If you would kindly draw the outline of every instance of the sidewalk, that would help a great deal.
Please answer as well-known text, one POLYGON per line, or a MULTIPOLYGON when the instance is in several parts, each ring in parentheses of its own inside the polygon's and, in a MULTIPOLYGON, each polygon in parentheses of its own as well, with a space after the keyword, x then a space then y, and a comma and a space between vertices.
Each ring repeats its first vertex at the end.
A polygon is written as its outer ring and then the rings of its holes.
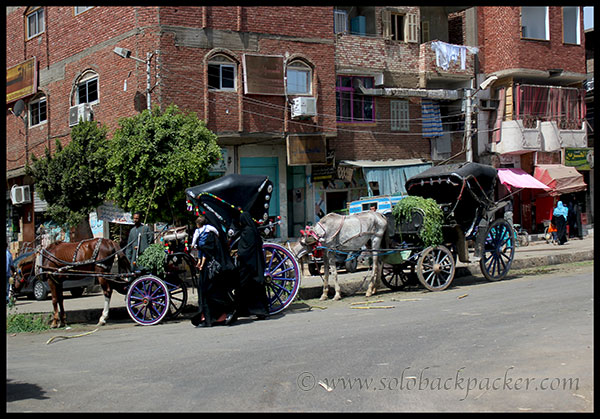
MULTIPOLYGON (((512 264, 511 271, 519 269, 541 266, 593 260, 594 256, 594 240, 593 229, 582 239, 572 239, 563 246, 547 244, 540 235, 532 235, 530 245, 525 247, 517 247, 515 257, 512 264)), ((100 317, 104 302, 103 294, 99 292, 77 298, 72 297, 66 291, 64 306, 67 312, 67 323, 88 323, 95 324, 100 317)), ((322 289, 322 280, 320 276, 311 276, 305 267, 301 280, 300 288, 297 299, 309 299, 321 297, 322 289)), ((343 295, 344 289, 357 290, 356 293, 363 293, 366 288, 365 277, 368 271, 364 268, 359 268, 357 272, 347 273, 342 269, 338 274, 343 295)), ((53 313, 52 303, 50 299, 44 301, 28 300, 21 296, 9 313, 53 313)), ((109 321, 126 320, 132 321, 127 313, 124 295, 114 292, 111 300, 109 321)), ((482 276, 477 259, 469 263, 457 262, 455 277, 471 275, 482 276)), ((195 289, 188 289, 188 301, 187 306, 180 318, 197 310, 197 295, 195 289)), ((330 286, 333 290, 333 285, 330 280, 330 286)))

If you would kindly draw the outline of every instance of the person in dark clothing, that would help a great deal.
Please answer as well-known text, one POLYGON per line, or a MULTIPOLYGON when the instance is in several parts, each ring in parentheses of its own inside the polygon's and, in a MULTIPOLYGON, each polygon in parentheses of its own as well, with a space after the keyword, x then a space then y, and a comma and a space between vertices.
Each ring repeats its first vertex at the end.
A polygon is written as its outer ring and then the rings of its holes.
POLYGON ((194 326, 210 327, 214 324, 225 324, 228 315, 234 311, 234 301, 231 290, 238 284, 231 283, 231 279, 235 277, 234 266, 227 248, 215 227, 211 226, 202 243, 193 243, 205 257, 204 265, 198 267, 199 271, 197 288, 198 294, 198 313, 194 315, 191 321, 194 326))
POLYGON ((264 319, 269 315, 268 304, 268 299, 266 294, 264 273, 265 269, 264 255, 262 249, 263 241, 253 220, 247 212, 243 212, 240 217, 239 224, 241 231, 240 239, 238 243, 238 262, 239 284, 235 291, 236 307, 236 311, 232 316, 228 316, 227 323, 230 324, 236 320, 238 316, 245 316, 254 315, 259 319, 264 319))
POLYGON ((556 208, 554 209, 552 218, 551 223, 555 226, 557 230, 558 244, 561 245, 568 241, 567 238, 567 226, 568 208, 563 205, 562 201, 558 201, 556 208))

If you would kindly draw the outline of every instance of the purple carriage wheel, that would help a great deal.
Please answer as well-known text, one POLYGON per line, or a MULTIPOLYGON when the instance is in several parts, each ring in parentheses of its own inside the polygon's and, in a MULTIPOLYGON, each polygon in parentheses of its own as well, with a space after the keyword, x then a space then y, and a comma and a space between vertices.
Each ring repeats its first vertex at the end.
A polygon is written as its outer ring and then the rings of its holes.
POLYGON ((269 313, 272 315, 280 312, 290 305, 295 298, 299 290, 300 284, 300 269, 297 261, 291 252, 284 247, 280 245, 272 243, 263 243, 263 251, 265 259, 265 284, 269 305, 269 313))
POLYGON ((127 310, 131 318, 137 323, 141 325, 154 325, 160 322, 169 312, 170 300, 169 291, 167 285, 159 278, 152 275, 145 275, 134 280, 129 286, 126 298, 126 304, 127 310))

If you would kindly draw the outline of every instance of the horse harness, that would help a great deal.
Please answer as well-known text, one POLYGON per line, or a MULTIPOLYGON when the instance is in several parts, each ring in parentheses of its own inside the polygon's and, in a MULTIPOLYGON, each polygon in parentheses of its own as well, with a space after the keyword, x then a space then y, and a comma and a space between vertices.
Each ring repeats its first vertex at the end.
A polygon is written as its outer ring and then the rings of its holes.
POLYGON ((89 259, 82 261, 77 262, 77 256, 81 246, 85 242, 95 239, 84 240, 79 242, 75 250, 72 260, 70 263, 66 261, 59 259, 51 253, 46 250, 47 249, 42 249, 43 255, 49 259, 57 263, 65 265, 57 269, 57 272, 63 272, 72 268, 84 265, 93 264, 97 265, 106 270, 110 267, 103 263, 105 261, 114 257, 114 254, 109 255, 108 257, 103 259, 99 261, 97 259, 99 253, 100 247, 104 239, 98 238, 92 254, 92 255, 89 259))

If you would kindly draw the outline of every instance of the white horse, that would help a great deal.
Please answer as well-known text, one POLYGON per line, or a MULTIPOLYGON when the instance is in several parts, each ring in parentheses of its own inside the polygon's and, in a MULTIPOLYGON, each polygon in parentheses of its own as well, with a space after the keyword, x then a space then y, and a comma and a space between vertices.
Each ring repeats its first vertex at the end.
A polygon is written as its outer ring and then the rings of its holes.
POLYGON ((355 251, 362 248, 370 239, 373 252, 373 263, 366 295, 368 297, 374 294, 381 283, 381 276, 382 266, 379 259, 377 250, 381 248, 382 243, 387 243, 387 220, 385 216, 375 211, 368 211, 345 216, 334 213, 327 214, 313 227, 308 227, 303 233, 303 237, 291 248, 298 260, 310 252, 317 246, 325 247, 323 254, 324 269, 323 284, 323 293, 320 299, 325 301, 328 297, 329 283, 329 266, 332 266, 335 291, 334 300, 342 299, 338 280, 335 259, 335 251, 355 251))

